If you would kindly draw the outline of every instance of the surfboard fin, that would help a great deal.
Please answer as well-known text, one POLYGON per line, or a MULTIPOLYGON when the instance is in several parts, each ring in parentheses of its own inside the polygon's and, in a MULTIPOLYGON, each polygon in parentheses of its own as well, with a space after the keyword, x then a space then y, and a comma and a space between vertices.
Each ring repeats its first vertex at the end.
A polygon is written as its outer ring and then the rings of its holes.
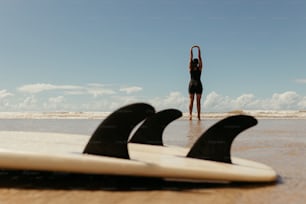
POLYGON ((192 147, 187 156, 187 157, 214 161, 227 163, 231 163, 231 154, 230 156, 231 145, 236 136, 241 132, 257 124, 257 120, 254 117, 245 115, 238 115, 234 116, 230 116, 218 122, 203 133, 192 147))
POLYGON ((91 137, 83 152, 83 153, 114 157, 120 158, 129 159, 129 155, 127 145, 129 136, 132 130, 136 125, 147 117, 155 113, 154 108, 150 105, 143 103, 136 103, 129 105, 125 106, 117 110, 108 116, 97 128, 91 137))
POLYGON ((151 116, 147 118, 144 122, 137 130, 132 137, 130 141, 132 143, 137 143, 151 145, 158 145, 163 146, 163 140, 162 138, 163 132, 167 125, 176 119, 182 116, 182 112, 178 110, 174 109, 165 109, 167 110, 160 111, 151 116))

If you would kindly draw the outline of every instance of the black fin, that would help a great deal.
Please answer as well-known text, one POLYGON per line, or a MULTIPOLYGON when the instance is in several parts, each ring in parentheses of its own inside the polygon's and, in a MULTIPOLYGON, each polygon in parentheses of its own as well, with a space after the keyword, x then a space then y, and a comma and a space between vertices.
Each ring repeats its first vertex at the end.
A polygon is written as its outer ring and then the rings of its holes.
POLYGON ((248 128, 253 126, 257 124, 257 120, 254 117, 245 115, 238 115, 234 116, 230 116, 218 122, 203 133, 193 146, 187 155, 187 157, 195 158, 227 163, 231 163, 231 154, 230 156, 231 145, 235 137, 241 132, 248 128))
POLYGON ((98 127, 90 139, 83 152, 83 153, 114 157, 121 158, 129 159, 128 148, 127 150, 128 139, 130 134, 132 130, 136 125, 147 117, 155 113, 154 107, 144 103, 136 103, 134 104, 128 105, 121 108, 114 112, 105 119, 98 127))
POLYGON ((174 109, 168 109, 158 112, 151 116, 147 118, 141 126, 140 126, 132 137, 130 141, 132 143, 136 143, 152 145, 158 145, 163 146, 163 140, 162 138, 163 132, 167 125, 176 119, 182 116, 182 112, 178 110, 174 109))

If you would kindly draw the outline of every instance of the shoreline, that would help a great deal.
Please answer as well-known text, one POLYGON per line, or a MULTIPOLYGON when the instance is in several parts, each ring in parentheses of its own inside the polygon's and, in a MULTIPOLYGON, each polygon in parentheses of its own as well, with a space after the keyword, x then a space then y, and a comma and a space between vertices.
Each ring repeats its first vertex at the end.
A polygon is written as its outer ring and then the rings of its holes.
MULTIPOLYGON (((58 112, 0 112, 0 119, 105 119, 112 112, 67 112, 62 111, 58 112)), ((306 111, 302 110, 284 111, 259 110, 254 111, 242 110, 235 110, 237 111, 223 112, 204 112, 200 115, 203 120, 208 119, 221 119, 229 116, 241 114, 250 115, 258 119, 306 119, 306 111)), ((183 113, 183 116, 177 120, 189 120, 189 113, 183 113)), ((193 120, 197 120, 196 113, 193 113, 193 120)))

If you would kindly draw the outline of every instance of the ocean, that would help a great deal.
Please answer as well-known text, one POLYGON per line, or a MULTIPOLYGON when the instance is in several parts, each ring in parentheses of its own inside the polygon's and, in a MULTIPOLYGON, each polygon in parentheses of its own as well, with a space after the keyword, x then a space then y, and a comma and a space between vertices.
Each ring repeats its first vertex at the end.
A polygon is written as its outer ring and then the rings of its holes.
MULTIPOLYGON (((52 132, 56 133, 79 134, 89 136, 93 133, 98 126, 104 119, 0 119, 0 131, 9 131, 32 132, 52 132)), ((283 139, 290 143, 301 142, 306 142, 306 120, 302 119, 259 119, 257 125, 241 133, 241 136, 238 136, 236 140, 246 141, 250 143, 254 143, 259 142, 263 138, 277 141, 281 141, 283 139)), ((164 141, 166 144, 182 146, 191 146, 200 135, 208 128, 220 119, 205 119, 201 121, 194 120, 192 121, 180 119, 171 123, 165 128, 164 135, 164 141)))

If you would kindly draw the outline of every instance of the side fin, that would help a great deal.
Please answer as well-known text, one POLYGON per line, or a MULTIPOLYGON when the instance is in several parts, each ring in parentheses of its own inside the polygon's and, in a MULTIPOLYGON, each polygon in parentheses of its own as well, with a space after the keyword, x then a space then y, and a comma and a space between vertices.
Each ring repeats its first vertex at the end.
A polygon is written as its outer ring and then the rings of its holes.
POLYGON ((176 119, 182 116, 182 112, 178 110, 174 109, 168 109, 158 112, 151 116, 147 118, 144 122, 137 130, 132 137, 130 141, 132 143, 136 143, 152 145, 158 145, 163 146, 163 140, 162 138, 163 132, 167 125, 176 119))
POLYGON ((147 117, 155 113, 154 108, 150 105, 143 103, 136 103, 129 105, 125 106, 117 110, 110 115, 100 124, 91 137, 83 152, 83 153, 115 157, 120 158, 129 159, 129 157, 127 145, 129 136, 132 130, 136 125, 147 117))
POLYGON ((257 120, 254 117, 245 115, 238 115, 234 116, 230 116, 218 122, 203 133, 193 146, 187 155, 187 157, 216 161, 218 162, 231 163, 231 156, 230 152, 232 143, 236 136, 241 132, 257 124, 257 120))

